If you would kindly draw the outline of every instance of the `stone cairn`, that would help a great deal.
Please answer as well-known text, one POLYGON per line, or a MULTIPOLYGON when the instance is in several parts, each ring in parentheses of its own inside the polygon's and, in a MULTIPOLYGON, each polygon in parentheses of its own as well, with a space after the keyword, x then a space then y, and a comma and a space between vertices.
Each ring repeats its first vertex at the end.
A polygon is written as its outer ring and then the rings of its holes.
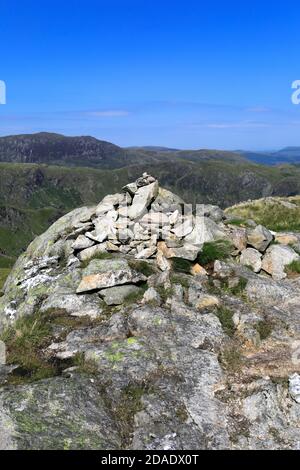
MULTIPOLYGON (((299 260, 299 255, 289 246, 291 241, 288 235, 276 235, 260 225, 254 223, 248 228, 236 227, 230 224, 230 218, 218 206, 199 204, 193 209, 190 204, 185 204, 182 199, 170 192, 159 187, 158 182, 153 176, 144 173, 140 178, 124 187, 123 192, 112 195, 107 195, 97 206, 94 214, 86 220, 82 220, 72 237, 77 236, 72 246, 75 255, 81 262, 92 258, 103 252, 113 252, 131 256, 137 259, 155 259, 159 268, 163 271, 170 269, 170 258, 180 258, 194 262, 202 248, 204 243, 224 239, 230 241, 233 247, 232 254, 240 263, 249 267, 256 273, 263 272, 270 274, 276 279, 281 279, 286 276, 284 267, 293 261, 299 260), (280 245, 273 244, 274 236, 276 241, 280 245)), ((202 267, 198 265, 194 267, 196 273, 205 273, 202 267)))

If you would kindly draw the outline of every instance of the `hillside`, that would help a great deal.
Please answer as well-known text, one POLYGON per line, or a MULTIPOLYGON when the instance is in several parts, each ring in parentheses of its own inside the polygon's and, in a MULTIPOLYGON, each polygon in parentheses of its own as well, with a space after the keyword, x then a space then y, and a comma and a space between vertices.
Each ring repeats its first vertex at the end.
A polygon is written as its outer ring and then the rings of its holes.
POLYGON ((176 192, 187 201, 191 203, 205 202, 227 207, 244 200, 273 195, 291 196, 300 192, 300 169, 264 167, 250 164, 207 160, 193 162, 180 160, 172 163, 171 168, 169 162, 157 162, 149 164, 137 165, 115 170, 103 170, 83 168, 74 168, 29 164, 16 164, 0 163, 0 255, 0 266, 5 267, 12 264, 16 256, 21 253, 32 239, 47 228, 56 219, 74 207, 87 204, 93 204, 106 194, 114 191, 131 179, 135 178, 144 171, 150 171, 159 178, 163 186, 176 192))
POLYGON ((152 175, 144 174, 117 193, 108 195, 95 206, 77 208, 57 221, 44 233, 35 239, 17 261, 4 286, 0 300, 0 338, 5 357, 0 369, 0 450, 33 450, 113 450, 180 451, 194 449, 226 450, 299 449, 300 415, 299 315, 300 279, 299 233, 283 237, 254 222, 246 228, 236 226, 228 215, 217 206, 199 205, 196 215, 182 210, 184 203, 179 196, 164 189, 152 175))

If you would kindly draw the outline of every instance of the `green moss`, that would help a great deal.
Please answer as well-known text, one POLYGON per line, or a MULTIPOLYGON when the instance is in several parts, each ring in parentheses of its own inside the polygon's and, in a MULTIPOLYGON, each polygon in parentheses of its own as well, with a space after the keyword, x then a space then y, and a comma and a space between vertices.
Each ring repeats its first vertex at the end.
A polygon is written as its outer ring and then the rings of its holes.
POLYGON ((240 351, 237 347, 231 347, 224 349, 220 355, 219 359, 222 365, 230 372, 236 372, 240 370, 241 370, 243 363, 243 359, 242 355, 240 351))
POLYGON ((259 334, 261 340, 265 340, 266 339, 271 335, 273 328, 273 323, 269 320, 265 319, 258 322, 255 326, 255 328, 259 334))
POLYGON ((238 282, 237 285, 236 285, 232 287, 228 287, 228 283, 226 289, 230 294, 237 296, 241 296, 244 292, 247 286, 248 280, 242 277, 240 277, 238 282))
POLYGON ((153 274, 155 273, 155 269, 153 265, 149 262, 140 260, 129 260, 128 263, 130 267, 136 271, 141 273, 147 277, 149 277, 153 274))
POLYGON ((134 418, 136 414, 143 409, 142 401, 142 397, 146 391, 146 388, 142 386, 131 384, 129 384, 122 392, 121 396, 114 410, 115 415, 117 420, 121 436, 122 448, 127 448, 130 443, 134 426, 134 418))
POLYGON ((165 286, 160 286, 156 288, 156 289, 161 298, 163 302, 166 302, 168 298, 172 297, 172 296, 174 292, 172 287, 168 288, 163 287, 165 286))
POLYGON ((130 293, 125 297, 123 301, 123 305, 130 305, 141 301, 145 292, 147 288, 147 284, 145 282, 145 284, 141 286, 139 291, 130 293))
POLYGON ((172 267, 174 271, 190 274, 192 266, 192 262, 182 258, 178 258, 174 257, 176 258, 172 258, 172 267))
POLYGON ((81 262, 81 268, 86 268, 92 260, 97 259, 112 259, 114 256, 114 254, 106 252, 101 252, 103 253, 98 253, 85 260, 81 262))
POLYGON ((107 358, 110 362, 115 363, 121 362, 123 361, 125 356, 123 352, 119 351, 115 351, 117 352, 107 352, 106 355, 107 358))
POLYGON ((197 258, 197 262, 201 265, 204 266, 216 260, 223 260, 229 257, 232 250, 232 246, 230 242, 226 240, 219 240, 214 242, 207 242, 203 245, 202 249, 197 258))
POLYGON ((227 335, 231 337, 234 335, 235 331, 235 326, 233 320, 233 312, 229 309, 225 307, 222 306, 217 308, 217 310, 216 314, 219 319, 223 329, 227 335))
POLYGON ((228 225, 242 226, 243 227, 247 223, 246 220, 245 220, 241 218, 235 218, 231 219, 227 221, 225 221, 225 224, 228 225))
POLYGON ((84 373, 90 375, 96 375, 98 372, 98 366, 97 361, 91 358, 87 359, 86 358, 84 353, 82 352, 78 352, 73 357, 71 361, 71 365, 77 367, 79 372, 84 373))
POLYGON ((189 288, 189 279, 186 277, 175 274, 172 274, 170 277, 170 282, 173 284, 178 284, 182 286, 182 287, 186 289, 189 288))

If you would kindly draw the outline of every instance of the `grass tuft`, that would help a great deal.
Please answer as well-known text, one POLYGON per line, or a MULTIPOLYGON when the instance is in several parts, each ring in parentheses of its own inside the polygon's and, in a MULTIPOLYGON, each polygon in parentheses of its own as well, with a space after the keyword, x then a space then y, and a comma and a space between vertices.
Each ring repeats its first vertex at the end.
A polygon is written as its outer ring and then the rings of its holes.
POLYGON ((233 312, 229 309, 225 307, 221 306, 222 307, 218 307, 216 314, 219 319, 220 322, 224 331, 228 336, 233 337, 235 332, 235 326, 233 320, 233 312))
POLYGON ((208 242, 204 243, 201 251, 198 255, 196 262, 203 266, 204 266, 217 260, 223 260, 229 257, 232 250, 232 246, 230 242, 226 240, 219 240, 214 242, 208 242))

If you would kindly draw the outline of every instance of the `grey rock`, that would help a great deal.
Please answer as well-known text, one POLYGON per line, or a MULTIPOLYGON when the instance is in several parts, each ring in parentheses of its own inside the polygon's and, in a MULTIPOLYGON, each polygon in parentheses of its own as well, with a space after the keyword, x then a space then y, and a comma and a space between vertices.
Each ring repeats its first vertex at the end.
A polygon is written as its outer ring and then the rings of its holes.
POLYGON ((161 303, 161 298, 159 294, 155 288, 151 287, 149 287, 145 292, 143 298, 143 303, 155 303, 158 305, 162 304, 161 303))
POLYGON ((217 223, 220 222, 226 218, 224 211, 223 211, 217 206, 212 205, 208 204, 197 204, 196 209, 196 215, 199 217, 203 217, 203 216, 211 218, 211 219, 217 223))
POLYGON ((263 252, 265 251, 273 239, 273 236, 271 232, 261 225, 259 225, 253 230, 248 230, 247 234, 248 244, 260 251, 263 252))
POLYGON ((75 250, 82 250, 90 247, 94 245, 94 241, 93 241, 90 239, 89 239, 83 235, 79 235, 75 241, 75 242, 72 243, 72 248, 75 250))
POLYGON ((138 287, 134 285, 124 285, 122 286, 113 287, 106 289, 104 289, 99 292, 99 294, 107 305, 121 305, 126 299, 130 294, 138 294, 143 291, 138 287))
POLYGON ((246 249, 241 252, 240 263, 246 266, 250 266, 253 270, 253 271, 257 273, 261 270, 262 266, 262 257, 261 253, 257 250, 253 248, 248 248, 246 249))
POLYGON ((195 225, 193 231, 188 235, 187 235, 185 239, 186 243, 193 245, 197 245, 199 246, 206 242, 216 241, 217 239, 226 238, 224 231, 220 229, 218 225, 212 220, 206 217, 195 217, 195 225))
POLYGON ((158 248, 154 245, 151 246, 147 248, 143 249, 136 254, 135 257, 137 259, 147 259, 151 257, 156 253, 157 249, 158 248))
POLYGON ((92 260, 83 272, 83 276, 79 285, 76 291, 77 294, 90 291, 99 290, 120 285, 133 283, 134 284, 148 279, 141 273, 136 272, 130 268, 126 260, 120 259, 116 259, 114 260, 92 260))
POLYGON ((158 185, 157 180, 149 185, 140 187, 135 194, 133 198, 132 205, 130 206, 128 214, 131 220, 136 219, 144 215, 150 203, 154 200, 158 193, 158 185))
POLYGON ((267 250, 263 258, 262 265, 262 269, 268 273, 272 275, 273 278, 279 280, 284 279, 287 275, 285 271, 285 267, 294 261, 300 260, 299 256, 291 247, 282 245, 271 245, 267 250))
POLYGON ((82 250, 77 256, 80 261, 85 261, 89 259, 97 256, 98 254, 106 252, 106 243, 101 243, 103 244, 98 244, 86 249, 82 250))

